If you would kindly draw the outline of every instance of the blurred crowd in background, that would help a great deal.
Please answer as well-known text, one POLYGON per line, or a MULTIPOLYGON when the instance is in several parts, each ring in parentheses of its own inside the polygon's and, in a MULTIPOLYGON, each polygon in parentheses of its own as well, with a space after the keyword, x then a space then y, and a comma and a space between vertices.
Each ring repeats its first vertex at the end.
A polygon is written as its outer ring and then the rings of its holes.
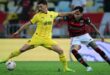
MULTIPOLYGON (((96 24, 97 27, 101 33, 101 34, 105 36, 105 38, 109 38, 110 36, 110 0, 48 0, 48 7, 50 11, 65 12, 71 11, 73 10, 75 6, 82 6, 84 9, 84 15, 90 17, 94 24, 96 24)), ((35 13, 37 8, 37 0, 0 0, 0 38, 9 38, 21 25, 30 20, 35 13)), ((61 22, 58 24, 54 25, 53 30, 53 37, 68 37, 67 26, 66 27, 66 22, 61 22)), ((36 27, 36 25, 31 25, 31 26, 21 32, 21 33, 18 37, 26 38, 31 37, 36 27)), ((94 37, 98 37, 95 32, 91 28, 87 28, 89 33, 94 37)))

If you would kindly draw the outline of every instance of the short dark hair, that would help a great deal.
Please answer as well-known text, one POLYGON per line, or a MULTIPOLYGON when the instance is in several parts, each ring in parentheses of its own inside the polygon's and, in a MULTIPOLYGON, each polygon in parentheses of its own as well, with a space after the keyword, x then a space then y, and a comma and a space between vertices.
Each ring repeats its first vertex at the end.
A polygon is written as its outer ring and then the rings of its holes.
POLYGON ((84 10, 83 7, 79 6, 77 6, 72 10, 78 10, 78 8, 80 12, 83 13, 84 10))
POLYGON ((47 5, 47 3, 48 5, 47 0, 38 0, 37 4, 42 4, 47 5))

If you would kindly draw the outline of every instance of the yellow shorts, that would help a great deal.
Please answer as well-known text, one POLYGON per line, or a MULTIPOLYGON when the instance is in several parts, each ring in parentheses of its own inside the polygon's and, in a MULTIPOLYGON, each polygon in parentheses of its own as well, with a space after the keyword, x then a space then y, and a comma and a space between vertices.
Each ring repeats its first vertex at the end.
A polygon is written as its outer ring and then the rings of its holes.
POLYGON ((28 40, 27 44, 32 45, 34 45, 34 47, 41 46, 51 49, 53 45, 57 45, 57 42, 51 39, 52 38, 47 38, 36 36, 37 37, 32 37, 32 39, 28 40))

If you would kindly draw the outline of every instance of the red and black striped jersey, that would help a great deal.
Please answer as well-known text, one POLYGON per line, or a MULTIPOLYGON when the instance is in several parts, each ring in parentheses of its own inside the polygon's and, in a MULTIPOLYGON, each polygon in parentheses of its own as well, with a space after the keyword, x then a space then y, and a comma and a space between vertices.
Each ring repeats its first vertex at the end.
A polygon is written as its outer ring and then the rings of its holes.
POLYGON ((90 19, 88 18, 82 17, 78 20, 75 19, 74 16, 68 16, 64 19, 67 21, 68 25, 69 36, 72 37, 79 36, 84 34, 87 33, 86 25, 89 25, 90 21, 90 19))

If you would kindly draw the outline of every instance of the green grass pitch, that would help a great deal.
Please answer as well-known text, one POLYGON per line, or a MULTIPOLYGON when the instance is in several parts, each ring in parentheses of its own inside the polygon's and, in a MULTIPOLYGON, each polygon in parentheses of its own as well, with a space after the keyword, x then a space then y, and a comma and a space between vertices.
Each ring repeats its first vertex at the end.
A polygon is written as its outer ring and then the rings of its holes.
POLYGON ((106 64, 108 63, 102 62, 87 62, 93 67, 93 71, 91 72, 86 72, 86 70, 82 65, 77 62, 69 62, 69 66, 73 69, 77 71, 73 73, 74 72, 63 72, 62 70, 62 66, 60 62, 54 61, 19 61, 15 63, 18 65, 16 66, 15 70, 11 71, 8 71, 6 68, 5 64, 0 64, 0 75, 109 75, 110 73, 110 65, 106 64))
MULTIPOLYGON (((18 61, 16 62, 17 66, 16 66, 15 70, 11 71, 8 71, 6 68, 5 64, 0 64, 0 75, 110 75, 110 65, 106 64, 108 63, 102 62, 88 62, 88 63, 92 68, 93 66, 93 72, 86 72, 85 66, 84 68, 81 64, 80 64, 76 62, 71 62, 70 61, 69 66, 73 69, 77 71, 75 73, 69 72, 62 72, 62 66, 60 62, 56 62, 60 59, 58 59, 58 55, 53 52, 41 47, 37 47, 39 48, 35 48, 35 49, 30 51, 23 54, 22 54, 16 58, 14 60, 18 61), (60 68, 61 70, 58 69, 60 68)), ((19 48, 29 39, 0 39, 0 59, 7 57, 11 52, 17 48, 19 48)), ((69 46, 70 40, 68 39, 54 39, 58 42, 59 42, 61 47, 63 48, 68 61, 69 61, 69 54, 68 56, 69 52, 69 46)), ((106 40, 109 41, 110 43, 110 40, 106 40)))

